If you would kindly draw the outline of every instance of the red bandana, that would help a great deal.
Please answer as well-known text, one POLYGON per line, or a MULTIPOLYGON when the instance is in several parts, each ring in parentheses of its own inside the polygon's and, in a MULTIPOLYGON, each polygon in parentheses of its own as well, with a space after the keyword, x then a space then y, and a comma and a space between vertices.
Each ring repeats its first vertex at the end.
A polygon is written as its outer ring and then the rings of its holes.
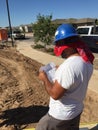
POLYGON ((84 42, 80 41, 78 42, 76 42, 69 45, 69 44, 61 46, 55 46, 54 51, 54 52, 56 56, 60 56, 64 50, 70 47, 77 49, 77 50, 79 54, 84 60, 86 62, 91 62, 93 65, 94 57, 92 53, 89 48, 88 48, 84 42))

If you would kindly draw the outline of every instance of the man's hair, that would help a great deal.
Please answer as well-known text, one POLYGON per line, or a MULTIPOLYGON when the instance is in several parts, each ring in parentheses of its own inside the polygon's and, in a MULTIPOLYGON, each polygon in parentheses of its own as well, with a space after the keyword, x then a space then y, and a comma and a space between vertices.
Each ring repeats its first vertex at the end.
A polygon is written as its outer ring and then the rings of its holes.
POLYGON ((57 41, 56 44, 58 46, 62 46, 72 43, 76 42, 80 40, 80 37, 78 36, 73 36, 68 38, 67 38, 57 41))

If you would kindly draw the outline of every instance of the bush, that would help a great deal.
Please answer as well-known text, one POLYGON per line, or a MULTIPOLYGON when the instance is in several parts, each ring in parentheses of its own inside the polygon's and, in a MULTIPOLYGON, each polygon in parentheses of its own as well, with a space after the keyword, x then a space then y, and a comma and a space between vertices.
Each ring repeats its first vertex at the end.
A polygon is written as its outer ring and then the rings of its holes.
POLYGON ((37 43, 34 47, 34 49, 39 49, 44 48, 44 45, 38 44, 37 43))

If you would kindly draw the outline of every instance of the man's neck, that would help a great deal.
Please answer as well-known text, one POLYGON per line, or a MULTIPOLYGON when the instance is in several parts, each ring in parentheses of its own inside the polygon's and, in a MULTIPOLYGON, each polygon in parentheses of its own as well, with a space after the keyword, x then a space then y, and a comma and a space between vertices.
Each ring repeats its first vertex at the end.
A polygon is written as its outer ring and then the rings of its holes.
POLYGON ((78 54, 77 50, 73 49, 69 49, 71 50, 67 50, 63 51, 62 56, 62 58, 68 58, 72 56, 79 56, 79 52, 78 54))
POLYGON ((77 53, 73 53, 75 54, 72 54, 68 57, 75 56, 81 56, 77 53))

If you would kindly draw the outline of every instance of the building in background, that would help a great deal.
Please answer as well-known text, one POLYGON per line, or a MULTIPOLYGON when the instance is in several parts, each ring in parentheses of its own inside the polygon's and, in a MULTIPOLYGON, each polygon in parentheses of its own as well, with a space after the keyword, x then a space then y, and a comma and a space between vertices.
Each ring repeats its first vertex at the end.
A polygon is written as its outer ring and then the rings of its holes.
POLYGON ((32 31, 32 24, 29 24, 25 25, 20 25, 19 28, 20 30, 26 33, 31 33, 32 31))
MULTIPOLYGON (((65 23, 69 23, 73 25, 73 26, 77 28, 77 26, 91 25, 95 25, 97 23, 98 25, 98 20, 97 19, 89 18, 76 19, 74 18, 71 18, 67 19, 58 19, 52 20, 53 25, 54 24, 58 24, 59 25, 65 23)), ((25 33, 32 33, 33 32, 32 27, 33 24, 25 24, 27 25, 22 25, 14 27, 12 27, 12 29, 16 29, 17 30, 18 29, 25 33)), ((9 31, 9 27, 5 27, 8 29, 9 31)))
POLYGON ((51 22, 54 24, 59 24, 68 23, 73 24, 76 28, 77 26, 90 25, 95 25, 97 20, 97 19, 88 18, 84 18, 80 19, 68 18, 70 19, 56 19, 51 22))

